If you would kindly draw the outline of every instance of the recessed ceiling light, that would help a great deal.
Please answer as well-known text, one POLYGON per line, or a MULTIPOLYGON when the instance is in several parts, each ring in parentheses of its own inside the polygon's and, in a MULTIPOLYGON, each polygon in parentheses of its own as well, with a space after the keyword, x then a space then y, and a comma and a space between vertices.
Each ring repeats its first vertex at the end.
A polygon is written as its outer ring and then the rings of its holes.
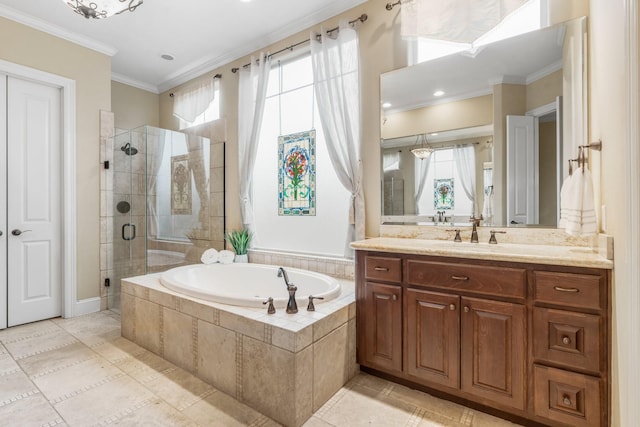
POLYGON ((434 92, 433 95, 434 96, 438 97, 444 95, 445 93, 445 92, 441 90, 438 90, 434 92))
POLYGON ((392 104, 388 102, 384 102, 382 105, 383 108, 389 108, 393 105, 392 104))
POLYGON ((172 55, 167 53, 163 54, 161 54, 161 58, 165 60, 170 61, 174 60, 176 58, 172 55))
POLYGON ((436 132, 429 134, 432 136, 436 136, 439 134, 436 132))

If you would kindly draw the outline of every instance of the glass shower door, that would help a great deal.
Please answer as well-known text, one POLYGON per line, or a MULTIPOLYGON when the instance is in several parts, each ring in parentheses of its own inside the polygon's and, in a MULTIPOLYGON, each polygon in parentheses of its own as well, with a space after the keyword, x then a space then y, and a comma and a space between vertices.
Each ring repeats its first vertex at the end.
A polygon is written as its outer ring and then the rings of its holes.
POLYGON ((107 301, 109 310, 120 311, 120 282, 122 278, 140 275, 145 273, 145 245, 144 238, 140 238, 140 232, 145 230, 144 217, 145 213, 144 170, 145 165, 143 139, 137 134, 133 132, 126 132, 115 135, 112 160, 113 176, 112 217, 109 223, 113 226, 110 234, 112 241, 111 250, 107 250, 110 283, 107 301))

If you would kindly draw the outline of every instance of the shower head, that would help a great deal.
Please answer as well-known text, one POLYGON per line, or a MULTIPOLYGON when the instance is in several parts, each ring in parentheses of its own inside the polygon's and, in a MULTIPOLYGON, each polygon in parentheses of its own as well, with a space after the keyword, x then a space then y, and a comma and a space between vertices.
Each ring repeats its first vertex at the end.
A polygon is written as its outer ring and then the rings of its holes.
POLYGON ((138 149, 132 146, 131 145, 128 141, 121 149, 126 155, 132 156, 138 153, 138 149))

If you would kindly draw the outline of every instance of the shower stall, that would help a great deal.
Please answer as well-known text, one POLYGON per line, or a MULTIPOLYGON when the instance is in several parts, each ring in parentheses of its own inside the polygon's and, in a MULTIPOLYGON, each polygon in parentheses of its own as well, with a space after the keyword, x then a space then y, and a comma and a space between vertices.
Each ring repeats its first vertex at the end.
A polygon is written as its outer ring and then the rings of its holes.
POLYGON ((122 278, 164 271, 177 266, 200 262, 201 252, 211 247, 221 250, 224 246, 224 142, 215 142, 201 136, 147 126, 115 133, 110 162, 104 166, 107 170, 107 206, 103 225, 107 228, 104 254, 101 261, 108 309, 120 311, 120 282, 122 278))

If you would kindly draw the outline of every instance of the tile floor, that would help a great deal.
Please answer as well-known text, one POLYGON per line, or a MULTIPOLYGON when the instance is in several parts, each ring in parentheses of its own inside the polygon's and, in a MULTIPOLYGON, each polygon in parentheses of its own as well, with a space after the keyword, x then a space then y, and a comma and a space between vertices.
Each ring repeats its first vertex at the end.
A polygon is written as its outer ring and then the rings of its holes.
MULTIPOLYGON (((0 331, 0 426, 100 426, 115 425, 138 426, 277 426, 277 423, 207 384, 190 374, 120 336, 120 319, 118 314, 106 311, 70 319, 53 319, 7 329, 0 331)), ((355 426, 400 426, 423 427, 447 426, 506 427, 514 424, 366 374, 361 373, 339 391, 305 423, 305 427, 355 426)))

